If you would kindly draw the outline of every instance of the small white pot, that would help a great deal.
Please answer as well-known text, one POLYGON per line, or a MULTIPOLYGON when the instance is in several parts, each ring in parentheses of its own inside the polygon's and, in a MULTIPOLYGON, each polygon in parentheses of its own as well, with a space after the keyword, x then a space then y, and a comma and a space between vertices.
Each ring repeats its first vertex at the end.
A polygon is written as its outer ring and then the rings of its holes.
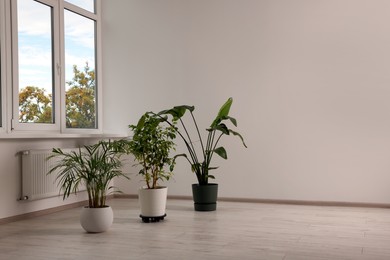
POLYGON ((111 207, 107 206, 108 207, 99 208, 95 208, 83 207, 81 212, 80 221, 81 226, 88 232, 91 233, 96 233, 103 232, 109 229, 113 222, 113 212, 111 207))
POLYGON ((144 187, 143 187, 139 189, 139 201, 141 209, 141 215, 144 217, 161 217, 165 215, 167 196, 167 187, 160 187, 156 189, 148 189, 144 187))

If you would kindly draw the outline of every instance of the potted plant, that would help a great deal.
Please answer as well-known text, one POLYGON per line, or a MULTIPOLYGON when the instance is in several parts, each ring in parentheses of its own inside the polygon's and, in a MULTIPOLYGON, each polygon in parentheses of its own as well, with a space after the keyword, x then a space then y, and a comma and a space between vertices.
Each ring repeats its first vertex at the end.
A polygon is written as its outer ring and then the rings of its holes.
POLYGON ((96 144, 84 146, 75 151, 66 151, 59 148, 52 149, 53 154, 48 159, 53 158, 57 158, 53 167, 49 170, 48 174, 57 174, 56 179, 63 193, 63 199, 68 198, 71 193, 77 193, 81 187, 85 187, 88 195, 88 206, 82 208, 80 220, 81 225, 87 232, 96 233, 106 231, 111 225, 113 221, 113 212, 111 207, 106 205, 106 198, 110 193, 117 192, 111 184, 112 180, 117 177, 129 178, 121 172, 122 163, 119 157, 126 152, 126 143, 122 140, 116 141, 100 141, 96 144))
POLYGON ((235 118, 229 116, 229 112, 233 101, 230 97, 221 107, 216 117, 212 122, 209 128, 206 129, 207 133, 207 138, 203 139, 196 120, 193 113, 196 107, 186 105, 176 106, 170 109, 162 111, 156 114, 172 127, 178 120, 182 127, 182 131, 176 130, 177 134, 182 138, 188 151, 188 154, 179 154, 174 157, 184 156, 190 164, 192 170, 196 175, 198 183, 192 185, 195 211, 211 211, 216 210, 216 205, 218 189, 218 184, 214 183, 209 183, 209 179, 215 178, 209 171, 219 168, 210 165, 214 154, 218 155, 224 159, 227 159, 227 152, 223 146, 218 146, 219 142, 224 135, 231 135, 238 136, 241 140, 244 146, 247 147, 241 135, 237 132, 229 128, 225 122, 229 122, 237 127, 237 122, 235 118), (192 137, 183 120, 186 110, 190 113, 191 120, 195 129, 196 136, 192 137), (200 149, 195 149, 194 143, 195 138, 200 144, 200 149))
POLYGON ((146 185, 140 188, 138 193, 141 210, 141 217, 143 222, 154 222, 165 219, 166 213, 167 187, 159 185, 158 181, 170 180, 174 166, 174 159, 170 156, 170 152, 174 150, 175 144, 173 141, 176 136, 176 128, 174 124, 164 126, 160 124, 164 119, 151 113, 145 113, 139 120, 137 125, 128 125, 133 133, 132 137, 128 142, 129 153, 133 154, 137 163, 141 168, 139 173, 143 178, 146 185))

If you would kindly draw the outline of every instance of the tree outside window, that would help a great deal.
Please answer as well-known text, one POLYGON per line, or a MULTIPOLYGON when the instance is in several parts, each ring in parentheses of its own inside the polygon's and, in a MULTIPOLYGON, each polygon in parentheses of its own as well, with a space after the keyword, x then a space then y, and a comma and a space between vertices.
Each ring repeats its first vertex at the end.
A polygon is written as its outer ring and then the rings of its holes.
MULTIPOLYGON (((66 126, 69 128, 95 128, 96 121, 95 114, 95 71, 90 69, 87 62, 85 66, 82 70, 78 69, 77 65, 73 65, 73 79, 67 82, 67 90, 65 94, 66 98, 66 126)), ((19 121, 25 123, 33 122, 34 123, 47 123, 51 122, 52 109, 52 95, 47 93, 45 89, 38 86, 25 86, 19 93, 20 114, 19 121)))

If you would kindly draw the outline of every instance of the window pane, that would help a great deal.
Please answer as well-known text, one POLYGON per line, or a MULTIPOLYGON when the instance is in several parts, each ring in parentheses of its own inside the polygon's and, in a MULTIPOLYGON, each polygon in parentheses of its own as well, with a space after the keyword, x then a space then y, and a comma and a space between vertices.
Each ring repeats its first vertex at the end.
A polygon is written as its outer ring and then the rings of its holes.
POLYGON ((94 3, 96 1, 92 0, 67 0, 65 1, 80 7, 84 9, 93 13, 95 12, 94 3))
POLYGON ((18 0, 18 35, 19 77, 19 122, 24 123, 54 123, 52 94, 53 90, 53 65, 52 34, 52 8, 32 0, 18 0))
POLYGON ((65 63, 66 67, 65 72, 66 87, 65 85, 66 97, 66 128, 97 128, 96 119, 96 92, 95 69, 95 21, 67 10, 65 10, 65 63))

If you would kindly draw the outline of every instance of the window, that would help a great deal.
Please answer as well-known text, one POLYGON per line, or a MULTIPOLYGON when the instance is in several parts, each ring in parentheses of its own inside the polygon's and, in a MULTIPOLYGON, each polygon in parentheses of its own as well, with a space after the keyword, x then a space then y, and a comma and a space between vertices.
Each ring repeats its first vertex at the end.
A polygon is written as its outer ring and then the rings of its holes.
POLYGON ((65 31, 65 61, 66 65, 65 72, 65 76, 66 122, 66 128, 96 128, 96 105, 95 87, 96 83, 95 76, 95 22, 89 18, 65 9, 64 17, 65 31))
POLYGON ((99 37, 100 29, 100 21, 97 13, 99 1, 89 0, 75 0, 71 1, 57 0, 5 0, 10 1, 12 44, 12 125, 12 131, 50 130, 65 133, 79 132, 90 133, 100 132, 101 102, 99 81, 100 47, 99 37))
POLYGON ((15 114, 18 113, 18 122, 26 124, 44 124, 55 125, 54 105, 58 103, 53 100, 60 84, 60 78, 56 75, 54 63, 59 65, 58 57, 55 56, 57 50, 54 49, 58 41, 54 36, 53 25, 55 6, 51 6, 43 4, 34 0, 17 0, 17 25, 18 30, 17 35, 17 47, 18 53, 13 55, 18 58, 17 62, 18 66, 17 69, 18 73, 15 77, 15 82, 19 82, 15 86, 15 96, 18 100, 15 104, 15 114))

